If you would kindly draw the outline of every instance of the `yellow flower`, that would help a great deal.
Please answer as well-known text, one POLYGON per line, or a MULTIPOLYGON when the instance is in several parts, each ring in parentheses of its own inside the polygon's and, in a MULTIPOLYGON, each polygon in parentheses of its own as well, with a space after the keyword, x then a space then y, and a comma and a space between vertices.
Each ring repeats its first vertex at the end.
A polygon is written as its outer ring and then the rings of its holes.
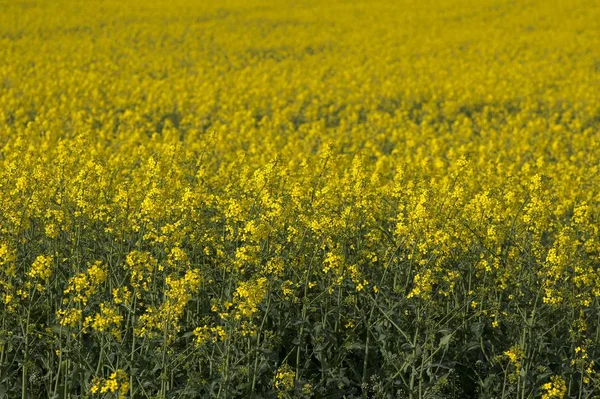
POLYGON ((244 317, 251 318, 258 310, 258 305, 262 302, 266 295, 266 291, 268 286, 268 281, 265 277, 261 277, 253 281, 241 282, 235 292, 235 297, 237 304, 237 311, 236 318, 244 317))
POLYGON ((563 399, 567 393, 567 389, 565 381, 559 376, 552 376, 549 382, 544 384, 541 388, 544 392, 541 399, 563 399))
POLYGON ((34 278, 38 278, 45 281, 48 281, 52 275, 54 271, 54 262, 52 257, 48 256, 40 255, 34 261, 29 272, 28 271, 28 276, 34 278))
POLYGON ((105 379, 95 377, 92 379, 90 391, 94 394, 114 393, 118 393, 118 399, 125 399, 129 390, 129 379, 127 374, 123 369, 118 369, 111 373, 109 377, 105 379))
MULTIPOLYGON (((86 319, 84 324, 85 328, 90 327, 94 330, 99 332, 103 332, 109 329, 118 329, 123 321, 123 316, 119 314, 118 310, 113 306, 109 303, 104 302, 100 304, 100 312, 96 313, 94 317, 86 319)), ((116 332, 117 330, 113 330, 116 332)))
POLYGON ((279 390, 278 397, 283 398, 284 396, 283 394, 293 389, 295 385, 295 373, 287 364, 283 364, 277 371, 275 376, 274 387, 278 392, 279 390))
POLYGON ((62 309, 57 311, 57 317, 60 325, 69 327, 73 327, 77 326, 82 319, 82 310, 78 309, 68 309, 64 310, 62 309))
POLYGON ((524 354, 521 348, 517 345, 516 345, 512 347, 511 346, 510 350, 504 352, 504 354, 515 367, 517 374, 520 372, 521 368, 521 360, 523 359, 524 355, 524 354))

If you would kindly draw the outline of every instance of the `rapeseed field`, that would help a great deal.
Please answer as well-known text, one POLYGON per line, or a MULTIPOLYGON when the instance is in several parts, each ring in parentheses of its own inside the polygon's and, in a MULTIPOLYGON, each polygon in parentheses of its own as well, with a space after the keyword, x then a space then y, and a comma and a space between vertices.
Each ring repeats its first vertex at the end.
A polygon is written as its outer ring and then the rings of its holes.
POLYGON ((96 0, 0 0, 0 398, 94 399, 177 398, 599 398, 600 390, 600 3, 589 0, 327 0, 96 0))

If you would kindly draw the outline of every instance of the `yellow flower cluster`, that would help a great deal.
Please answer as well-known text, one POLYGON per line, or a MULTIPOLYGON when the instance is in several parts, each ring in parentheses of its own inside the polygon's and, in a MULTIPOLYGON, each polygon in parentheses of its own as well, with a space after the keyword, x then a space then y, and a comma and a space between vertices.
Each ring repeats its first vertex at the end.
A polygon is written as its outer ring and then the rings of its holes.
POLYGON ((123 320, 123 316, 119 314, 118 309, 109 303, 100 303, 100 311, 93 316, 87 316, 84 323, 85 328, 90 327, 94 330, 99 332, 103 332, 111 329, 114 335, 118 336, 119 333, 118 329, 123 320))
POLYGON ((268 285, 268 281, 266 277, 261 277, 253 281, 249 281, 241 282, 239 286, 236 288, 234 300, 236 307, 236 311, 233 318, 239 319, 243 317, 246 318, 252 318, 258 311, 258 307, 263 301, 267 293, 268 285))
MULTIPOLYGON (((39 255, 34 261, 31 266, 30 271, 26 274, 32 278, 41 280, 47 283, 54 271, 54 261, 52 256, 47 256, 39 255)), ((41 290, 45 289, 43 285, 38 284, 38 290, 43 291, 41 290)))
POLYGON ((16 273, 16 263, 15 265, 16 256, 15 251, 10 248, 7 244, 0 244, 0 287, 1 299, 7 311, 12 312, 16 311, 15 294, 15 288, 12 282, 12 280, 16 273))
POLYGON ((76 303, 80 302, 84 305, 86 305, 91 295, 95 294, 100 285, 106 281, 107 274, 101 262, 96 262, 91 266, 89 267, 85 273, 81 273, 71 278, 68 286, 64 291, 65 298, 62 301, 67 304, 70 300, 76 303))
POLYGON ((94 394, 118 393, 118 398, 122 399, 126 398, 129 391, 129 379, 127 374, 123 369, 118 369, 110 374, 110 375, 107 379, 96 378, 92 381, 92 385, 90 391, 94 394))
POLYGON ((579 346, 575 348, 575 356, 571 361, 571 365, 576 367, 582 376, 582 381, 585 385, 591 383, 594 379, 598 378, 598 373, 595 367, 596 362, 592 359, 590 359, 586 347, 579 346))
POLYGON ((286 398, 285 393, 293 389, 295 384, 295 373, 287 364, 283 364, 277 371, 274 381, 274 386, 278 393, 278 398, 286 398))
POLYGON ((198 327, 193 331, 195 338, 195 344, 200 347, 210 341, 215 342, 224 340, 227 336, 225 329, 221 326, 210 327, 206 326, 198 327))
POLYGON ((148 252, 134 251, 127 255, 126 261, 126 265, 130 272, 130 279, 131 285, 136 291, 136 295, 141 296, 140 290, 144 291, 148 291, 152 282, 152 277, 158 266, 156 261, 148 252))
POLYGON ((186 306, 190 300, 197 292, 201 283, 201 278, 197 269, 188 269, 183 277, 179 278, 172 276, 167 276, 165 282, 167 287, 164 293, 164 302, 159 305, 157 309, 150 307, 140 318, 140 325, 136 333, 141 337, 148 336, 156 336, 167 333, 169 342, 174 340, 176 335, 180 329, 179 321, 184 314, 186 306))
POLYGON ((565 383, 573 397, 600 391, 600 77, 600 3, 587 0, 416 0, 296 0, 127 0, 9 0, 0 3, 0 345, 0 365, 9 397, 63 397, 90 396, 76 376, 113 374, 92 384, 92 393, 149 397, 225 397, 287 395, 386 397, 511 396, 563 397, 565 383), (487 386, 472 386, 477 375, 487 386))
POLYGON ((515 346, 511 347, 509 350, 504 352, 504 354, 515 368, 516 372, 516 374, 519 374, 521 370, 522 366, 522 362, 524 355, 523 351, 520 347, 515 345, 515 346))
POLYGON ((544 392, 542 396, 541 395, 542 399, 563 399, 567 393, 567 389, 565 381, 559 376, 552 376, 549 382, 544 384, 541 388, 544 392))
POLYGON ((75 327, 82 321, 83 311, 80 309, 71 308, 69 309, 61 309, 57 311, 57 317, 60 325, 65 326, 71 327, 75 327))

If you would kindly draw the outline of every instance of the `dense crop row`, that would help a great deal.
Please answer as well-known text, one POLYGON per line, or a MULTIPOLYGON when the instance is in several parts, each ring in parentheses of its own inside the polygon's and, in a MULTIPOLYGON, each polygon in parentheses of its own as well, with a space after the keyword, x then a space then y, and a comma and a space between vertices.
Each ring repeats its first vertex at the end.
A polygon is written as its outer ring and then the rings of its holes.
POLYGON ((200 397, 359 398, 591 398, 600 396, 600 7, 593 1, 424 0, 370 1, 31 0, 0 1, 0 398, 193 398, 200 397))

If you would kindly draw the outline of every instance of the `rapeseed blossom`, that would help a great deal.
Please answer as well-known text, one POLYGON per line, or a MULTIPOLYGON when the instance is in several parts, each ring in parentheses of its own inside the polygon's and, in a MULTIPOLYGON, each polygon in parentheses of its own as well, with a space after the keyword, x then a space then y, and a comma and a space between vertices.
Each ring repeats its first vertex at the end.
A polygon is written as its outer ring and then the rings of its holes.
POLYGON ((592 396, 600 390, 600 4, 584 0, 511 2, 501 0, 341 1, 144 0, 84 2, 73 0, 4 1, 0 15, 0 366, 7 397, 278 397, 540 397, 592 396))

